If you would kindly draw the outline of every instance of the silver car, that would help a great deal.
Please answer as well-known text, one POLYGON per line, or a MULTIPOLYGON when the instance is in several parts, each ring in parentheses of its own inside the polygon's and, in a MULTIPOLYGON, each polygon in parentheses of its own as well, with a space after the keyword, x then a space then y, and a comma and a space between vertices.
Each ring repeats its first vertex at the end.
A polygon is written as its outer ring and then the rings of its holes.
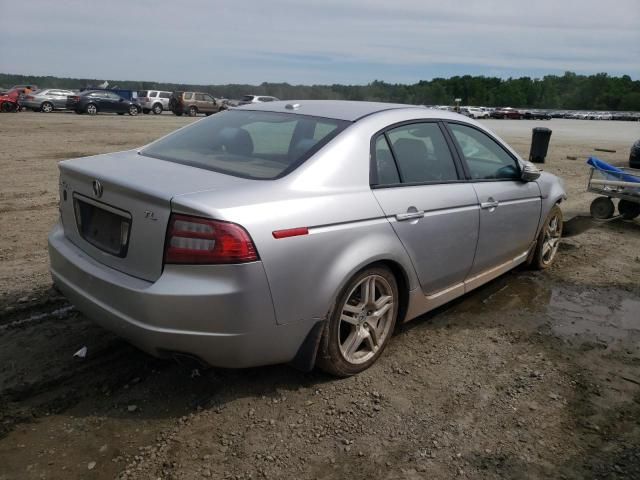
POLYGON ((522 160, 510 147, 476 121, 453 113, 405 105, 332 101, 303 101, 255 104, 226 111, 183 128, 141 149, 60 162, 60 220, 48 237, 53 282, 86 315, 155 356, 190 355, 217 367, 246 367, 287 362, 306 370, 316 365, 340 377, 356 374, 374 363, 389 342, 396 325, 415 318, 524 263, 544 269, 553 263, 561 236, 563 188, 559 179, 522 160))
POLYGON ((53 112, 55 110, 62 110, 66 109, 67 97, 77 94, 71 90, 55 89, 43 89, 27 94, 20 102, 21 106, 37 111, 41 111, 47 113, 53 112))
POLYGON ((137 92, 137 100, 142 109, 143 113, 147 114, 151 112, 154 114, 161 114, 163 110, 169 110, 169 101, 173 92, 152 90, 143 90, 137 92))

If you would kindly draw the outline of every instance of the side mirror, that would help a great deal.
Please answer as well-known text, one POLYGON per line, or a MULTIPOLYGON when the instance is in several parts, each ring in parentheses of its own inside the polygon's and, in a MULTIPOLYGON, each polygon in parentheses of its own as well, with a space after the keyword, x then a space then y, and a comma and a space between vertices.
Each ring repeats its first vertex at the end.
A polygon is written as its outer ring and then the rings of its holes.
POLYGON ((541 172, 533 163, 529 162, 524 162, 521 174, 521 180, 525 182, 529 182, 537 180, 540 176, 541 172))

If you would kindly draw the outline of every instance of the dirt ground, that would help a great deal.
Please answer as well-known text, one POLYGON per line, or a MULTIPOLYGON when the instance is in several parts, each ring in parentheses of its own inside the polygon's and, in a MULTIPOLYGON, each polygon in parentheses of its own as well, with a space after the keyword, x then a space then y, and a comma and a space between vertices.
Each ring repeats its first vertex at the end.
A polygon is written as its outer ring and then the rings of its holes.
MULTIPOLYGON (((0 479, 213 479, 472 478, 640 479, 640 221, 616 220, 563 242, 556 265, 542 274, 519 269, 434 312, 400 328, 379 363, 357 377, 337 381, 319 372, 301 373, 285 365, 237 371, 203 368, 196 364, 153 359, 90 322, 53 291, 47 269, 46 235, 57 217, 57 160, 136 147, 191 121, 170 115, 133 117, 22 113, 0 115, 0 474, 0 479), (72 357, 83 345, 89 349, 85 360, 72 357)), ((570 199, 562 206, 566 216, 586 211, 593 196, 584 191, 588 173, 584 163, 595 147, 618 150, 614 153, 597 153, 602 159, 623 164, 633 141, 640 137, 640 123, 553 120, 548 122, 496 121, 485 122, 527 158, 532 126, 545 126, 554 130, 546 169, 564 178, 570 199)))

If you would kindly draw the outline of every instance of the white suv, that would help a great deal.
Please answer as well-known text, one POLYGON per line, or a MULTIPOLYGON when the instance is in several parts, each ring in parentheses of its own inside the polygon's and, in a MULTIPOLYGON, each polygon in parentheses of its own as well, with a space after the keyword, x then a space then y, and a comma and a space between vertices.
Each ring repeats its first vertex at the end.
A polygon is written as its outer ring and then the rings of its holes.
POLYGON ((242 97, 238 105, 242 105, 254 103, 259 103, 276 101, 280 100, 277 98, 272 96, 256 95, 246 95, 242 97))
POLYGON ((169 100, 173 92, 150 90, 143 90, 138 92, 138 102, 142 109, 143 113, 147 114, 151 112, 155 114, 161 114, 163 110, 169 110, 169 100))
POLYGON ((476 107, 464 107, 467 111, 468 112, 467 116, 474 119, 479 118, 488 118, 490 114, 486 111, 480 108, 476 107))

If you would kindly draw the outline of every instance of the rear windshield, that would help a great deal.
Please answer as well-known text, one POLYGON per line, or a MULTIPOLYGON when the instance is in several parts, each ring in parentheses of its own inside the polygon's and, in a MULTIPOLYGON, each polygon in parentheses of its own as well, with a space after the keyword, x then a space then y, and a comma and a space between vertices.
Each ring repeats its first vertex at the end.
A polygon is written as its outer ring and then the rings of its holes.
POLYGON ((274 179, 285 175, 294 169, 333 138, 350 123, 345 121, 282 113, 233 110, 217 114, 178 131, 152 144, 140 152, 143 155, 246 178, 257 179, 274 179))
POLYGON ((253 95, 246 95, 242 97, 242 101, 252 101, 254 97, 253 95))

